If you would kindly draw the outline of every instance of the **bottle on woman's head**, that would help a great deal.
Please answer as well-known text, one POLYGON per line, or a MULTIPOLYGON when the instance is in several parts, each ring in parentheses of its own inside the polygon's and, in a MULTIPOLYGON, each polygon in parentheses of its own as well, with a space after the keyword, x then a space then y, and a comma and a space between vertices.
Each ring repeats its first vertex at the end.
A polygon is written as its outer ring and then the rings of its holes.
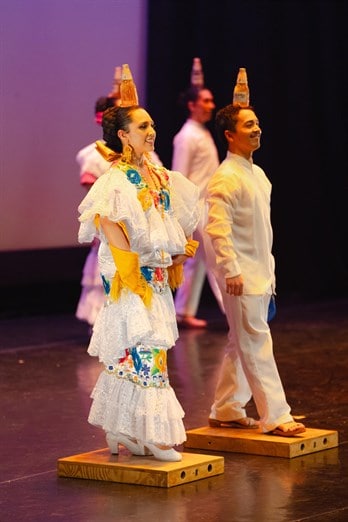
POLYGON ((128 64, 123 64, 122 69, 120 89, 121 101, 121 107, 127 107, 139 104, 137 90, 128 64))
POLYGON ((238 106, 245 107, 249 106, 249 96, 250 96, 248 84, 247 73, 245 68, 240 68, 237 76, 237 80, 234 88, 233 95, 233 100, 232 104, 238 106))

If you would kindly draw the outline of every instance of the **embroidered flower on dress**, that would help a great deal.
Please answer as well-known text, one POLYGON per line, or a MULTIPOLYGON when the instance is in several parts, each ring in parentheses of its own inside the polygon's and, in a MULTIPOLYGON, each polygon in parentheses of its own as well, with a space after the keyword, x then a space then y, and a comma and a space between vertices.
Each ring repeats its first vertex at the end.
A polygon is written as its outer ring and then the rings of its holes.
POLYGON ((138 353, 136 347, 132 347, 130 351, 133 361, 134 367, 137 373, 139 373, 142 367, 142 363, 141 358, 138 353))
POLYGON ((157 281, 162 282, 164 281, 164 276, 163 269, 159 267, 157 267, 154 269, 155 275, 155 277, 157 281))
POLYGON ((166 351, 164 350, 157 349, 153 349, 154 363, 151 373, 153 375, 157 373, 164 373, 166 370, 167 365, 166 364, 166 351))
POLYGON ((169 191, 165 189, 162 189, 161 192, 161 201, 163 206, 165 210, 169 210, 170 206, 170 198, 169 191))
POLYGON ((142 368, 143 374, 146 378, 147 377, 150 375, 150 366, 146 364, 143 364, 142 368))
POLYGON ((142 178, 141 177, 139 173, 134 169, 129 169, 126 171, 126 175, 129 181, 133 184, 134 184, 138 185, 141 181, 142 178))
POLYGON ((110 292, 110 282, 106 279, 104 275, 101 275, 103 286, 104 290, 107 296, 110 292))
POLYGON ((170 193, 168 189, 169 177, 164 167, 159 167, 149 164, 148 166, 160 182, 161 188, 158 190, 150 189, 137 170, 133 168, 128 168, 128 166, 120 163, 119 168, 125 172, 128 180, 137 187, 137 197, 144 211, 148 210, 153 204, 157 209, 162 207, 167 212, 170 208, 170 193))
POLYGON ((147 282, 151 281, 152 277, 153 269, 150 267, 146 266, 142 266, 140 269, 142 274, 147 282))
POLYGON ((153 201, 153 200, 149 191, 147 187, 143 187, 145 188, 139 189, 137 195, 138 199, 141 204, 144 211, 148 210, 152 205, 153 201))

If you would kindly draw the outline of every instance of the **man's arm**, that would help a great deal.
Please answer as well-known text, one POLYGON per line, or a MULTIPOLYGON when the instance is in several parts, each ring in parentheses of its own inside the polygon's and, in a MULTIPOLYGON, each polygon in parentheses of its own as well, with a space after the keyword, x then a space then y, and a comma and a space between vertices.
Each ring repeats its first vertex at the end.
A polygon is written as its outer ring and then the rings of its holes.
POLYGON ((241 275, 241 271, 234 246, 232 234, 233 226, 233 214, 238 195, 238 187, 234 186, 232 180, 221 173, 217 172, 209 182, 207 199, 209 207, 208 216, 208 223, 206 227, 206 232, 210 236, 216 257, 216 265, 219 272, 226 280, 226 293, 233 295, 241 295, 243 288, 243 279, 241 275))

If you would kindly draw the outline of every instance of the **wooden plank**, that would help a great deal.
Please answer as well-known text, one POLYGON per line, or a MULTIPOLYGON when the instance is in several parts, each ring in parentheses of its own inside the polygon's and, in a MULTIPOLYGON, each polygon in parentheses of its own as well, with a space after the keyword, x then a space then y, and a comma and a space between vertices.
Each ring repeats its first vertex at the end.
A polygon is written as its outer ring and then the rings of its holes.
POLYGON ((224 458, 219 456, 203 455, 183 452, 181 462, 162 462, 150 457, 139 457, 131 455, 125 450, 118 455, 111 455, 108 448, 102 449, 59 459, 57 463, 58 476, 63 477, 107 481, 168 488, 182 484, 224 473, 224 458))
POLYGON ((242 429, 220 428, 204 427, 187 431, 187 440, 185 443, 185 448, 191 448, 207 450, 253 454, 291 458, 320 451, 338 446, 338 431, 324 430, 307 428, 305 432, 293 437, 285 437, 269 435, 263 433, 259 430, 251 429, 242 429))

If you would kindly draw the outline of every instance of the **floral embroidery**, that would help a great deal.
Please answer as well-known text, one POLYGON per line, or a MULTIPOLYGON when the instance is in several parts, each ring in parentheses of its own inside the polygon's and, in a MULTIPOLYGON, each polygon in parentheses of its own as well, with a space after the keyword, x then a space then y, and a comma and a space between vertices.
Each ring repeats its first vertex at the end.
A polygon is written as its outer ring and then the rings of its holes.
POLYGON ((110 292, 110 281, 106 279, 104 275, 101 275, 103 286, 106 295, 108 295, 110 292))
POLYGON ((132 347, 131 352, 132 360, 133 358, 134 367, 138 375, 142 367, 142 361, 138 352, 137 351, 136 347, 132 347))
POLYGON ((154 359, 154 364, 151 371, 153 376, 157 373, 163 373, 166 369, 166 352, 165 350, 153 349, 154 359))
POLYGON ((151 282, 153 270, 151 267, 146 266, 142 266, 141 269, 142 274, 148 283, 150 280, 151 282))
POLYGON ((168 190, 166 189, 162 189, 161 192, 161 198, 162 204, 165 210, 169 210, 170 206, 170 195, 168 190))
POLYGON ((163 282, 165 278, 164 277, 164 272, 162 268, 158 267, 156 267, 154 271, 155 273, 155 277, 157 281, 162 282, 163 282))
POLYGON ((153 347, 146 347, 140 344, 126 350, 126 356, 120 359, 117 365, 109 365, 104 368, 108 374, 112 374, 119 378, 128 380, 138 385, 145 387, 158 387, 163 388, 169 386, 167 371, 167 355, 165 350, 153 347))
POLYGON ((142 180, 142 179, 139 173, 134 169, 129 169, 126 171, 126 175, 129 181, 133 184, 139 185, 142 180))
POLYGON ((142 274, 145 279, 147 283, 149 283, 156 293, 162 293, 168 289, 168 274, 167 270, 161 267, 155 267, 155 268, 147 266, 142 266, 140 269, 142 274))
POLYGON ((159 190, 150 189, 146 182, 142 178, 139 172, 135 168, 131 168, 126 164, 119 162, 118 167, 125 172, 127 179, 134 185, 136 185, 138 199, 141 204, 144 211, 148 210, 153 204, 158 209, 162 209, 165 211, 170 211, 170 193, 168 185, 169 183, 169 177, 166 171, 163 167, 157 166, 152 164, 148 164, 148 167, 157 178, 160 183, 161 187, 159 190))
POLYGON ((148 210, 152 205, 153 204, 153 200, 151 196, 150 192, 147 187, 143 187, 145 188, 139 189, 137 195, 138 199, 141 204, 144 211, 148 210))

